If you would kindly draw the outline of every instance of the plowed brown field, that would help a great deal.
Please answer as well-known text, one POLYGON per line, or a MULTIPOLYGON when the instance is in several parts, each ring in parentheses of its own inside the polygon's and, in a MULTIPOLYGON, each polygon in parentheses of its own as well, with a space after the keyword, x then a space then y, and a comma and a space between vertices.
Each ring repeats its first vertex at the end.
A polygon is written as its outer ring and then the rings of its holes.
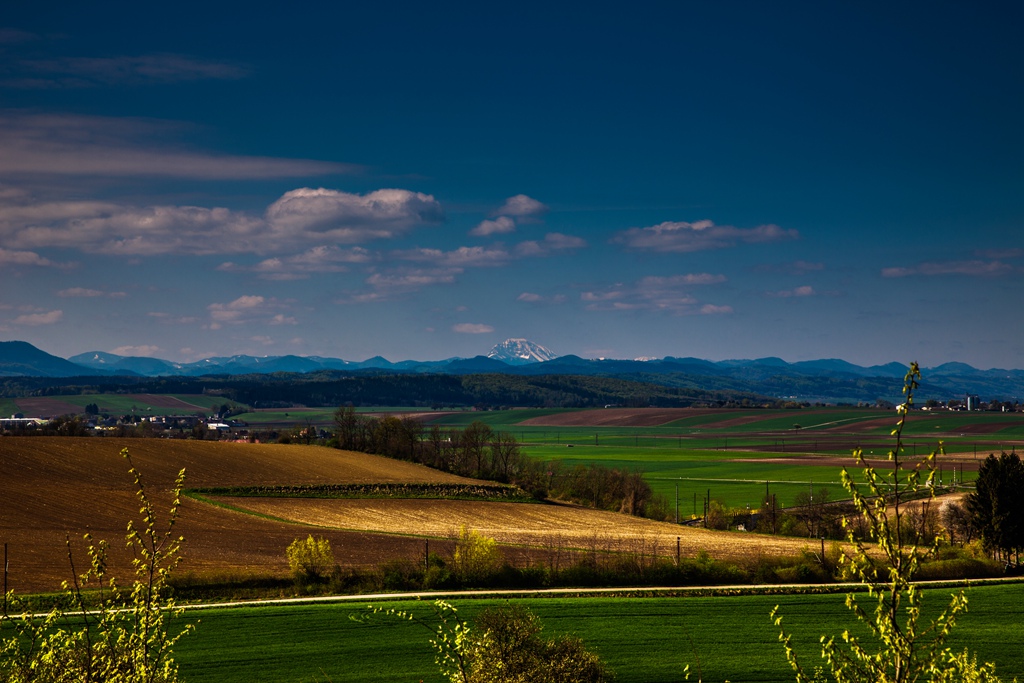
MULTIPOLYGON (((120 450, 127 445, 159 512, 166 514, 170 488, 179 469, 185 468, 188 487, 331 483, 464 482, 468 480, 400 461, 318 447, 138 439, 34 437, 0 437, 0 542, 7 544, 9 561, 8 588, 20 592, 55 590, 70 574, 64 536, 70 536, 79 569, 86 560, 81 540, 83 532, 110 541, 110 570, 125 577, 131 562, 122 544, 127 520, 138 513, 138 502, 120 450)), ((393 557, 416 558, 423 550, 423 536, 432 537, 431 550, 444 551, 452 534, 463 524, 514 544, 614 549, 659 546, 663 553, 674 554, 677 535, 687 556, 705 548, 717 557, 737 557, 757 552, 791 553, 805 546, 803 541, 690 529, 570 506, 418 500, 231 499, 226 501, 288 522, 245 514, 185 498, 175 532, 185 537, 184 561, 178 571, 200 574, 233 573, 287 574, 285 549, 293 539, 313 532, 329 538, 340 562, 350 566, 368 566, 393 557)))
POLYGON ((726 410, 682 408, 660 409, 656 408, 606 408, 598 409, 566 412, 528 419, 519 424, 529 426, 578 426, 582 427, 601 426, 646 427, 663 425, 676 420, 702 415, 718 413, 729 414, 726 410))
POLYGON ((54 417, 63 415, 76 414, 81 413, 83 409, 79 406, 63 401, 57 399, 47 398, 20 398, 15 400, 15 402, 21 412, 32 417, 54 417))

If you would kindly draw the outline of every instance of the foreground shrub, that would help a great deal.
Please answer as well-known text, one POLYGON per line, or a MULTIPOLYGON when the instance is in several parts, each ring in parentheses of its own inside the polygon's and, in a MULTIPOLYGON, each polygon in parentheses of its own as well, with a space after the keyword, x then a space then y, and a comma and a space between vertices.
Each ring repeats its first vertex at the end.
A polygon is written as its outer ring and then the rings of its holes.
POLYGON ((540 636, 542 626, 539 619, 527 608, 510 604, 501 608, 484 610, 472 626, 460 618, 455 607, 444 601, 438 600, 432 603, 433 617, 425 619, 411 612, 370 607, 371 613, 381 613, 417 623, 432 633, 431 643, 435 650, 435 661, 445 679, 453 683, 602 683, 614 680, 598 656, 586 649, 580 639, 565 635, 548 640, 540 636))
POLYGON ((305 539, 296 539, 285 549, 290 568, 297 581, 301 584, 312 583, 322 583, 331 575, 335 566, 335 559, 328 539, 322 537, 314 539, 311 534, 305 539))
MULTIPOLYGON (((920 375, 917 364, 913 362, 906 376, 903 391, 907 401, 898 408, 900 417, 894 430, 895 444, 887 456, 893 467, 888 474, 880 474, 865 461, 861 450, 854 451, 859 466, 864 467, 864 478, 871 497, 863 493, 844 467, 842 481, 877 545, 877 552, 871 553, 855 538, 850 523, 843 521, 849 531, 848 540, 857 550, 852 556, 842 556, 848 572, 866 586, 876 605, 871 615, 861 607, 853 593, 847 595, 846 604, 871 636, 870 641, 863 641, 846 629, 840 636, 822 636, 822 658, 826 663, 826 669, 805 670, 792 644, 791 636, 784 631, 780 635, 787 659, 795 671, 797 683, 834 680, 840 683, 910 683, 915 681, 975 683, 997 681, 992 663, 979 665, 968 652, 956 653, 944 646, 959 613, 966 611, 967 600, 962 591, 954 596, 943 612, 929 624, 921 624, 922 592, 913 582, 924 559, 935 553, 935 546, 924 550, 905 536, 906 501, 923 493, 930 498, 934 493, 936 455, 943 453, 941 447, 911 468, 904 467, 902 433, 920 375)), ((776 617, 777 608, 771 613, 776 625, 781 625, 782 617, 776 617)))
MULTIPOLYGON (((52 683, 68 681, 91 683, 176 683, 179 672, 173 658, 173 647, 192 627, 171 628, 170 619, 182 613, 168 594, 168 580, 179 561, 182 538, 173 536, 185 470, 179 473, 172 492, 173 500, 165 528, 161 530, 154 510, 139 473, 132 464, 128 449, 120 452, 127 460, 140 506, 141 524, 133 520, 127 525, 126 544, 134 553, 135 578, 130 591, 124 591, 107 572, 107 545, 104 540, 94 544, 87 533, 89 569, 76 576, 70 540, 67 544, 73 582, 65 584, 64 602, 71 607, 66 611, 56 606, 42 618, 29 613, 1 618, 13 626, 13 635, 0 642, 0 680, 9 683, 52 683), (97 586, 98 596, 88 595, 85 591, 97 586)), ((8 593, 8 604, 19 608, 14 593, 8 593)))
POLYGON ((495 539, 487 537, 476 531, 463 526, 460 530, 456 543, 452 561, 452 570, 463 585, 477 585, 484 582, 501 568, 503 559, 495 539))

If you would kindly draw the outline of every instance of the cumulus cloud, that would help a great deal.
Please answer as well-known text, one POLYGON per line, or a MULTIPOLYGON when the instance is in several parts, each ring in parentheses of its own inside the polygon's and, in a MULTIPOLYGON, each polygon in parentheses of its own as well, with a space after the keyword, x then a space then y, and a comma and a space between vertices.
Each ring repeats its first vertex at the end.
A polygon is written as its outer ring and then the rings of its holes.
POLYGON ((1012 272, 1016 269, 1009 264, 999 261, 968 260, 964 261, 925 262, 912 267, 891 267, 882 269, 881 273, 883 277, 890 278, 906 277, 916 275, 932 276, 949 275, 962 275, 978 277, 998 277, 1012 272))
POLYGON ((799 235, 798 231, 792 229, 786 230, 776 225, 762 225, 754 228, 746 229, 723 225, 715 225, 710 219, 694 222, 664 222, 654 226, 639 228, 633 228, 620 232, 610 242, 622 244, 631 249, 675 253, 681 253, 732 247, 742 243, 766 243, 798 239, 799 235))
POLYGON ((330 245, 314 247, 300 254, 288 257, 276 257, 264 260, 254 265, 247 266, 226 262, 218 266, 217 270, 228 272, 254 272, 262 279, 283 281, 309 278, 311 273, 329 273, 346 272, 351 264, 361 264, 370 262, 373 258, 369 251, 361 247, 343 249, 330 245))
POLYGON ((775 291, 766 293, 769 296, 779 298, 802 297, 814 296, 816 293, 812 286, 804 285, 792 289, 775 291))
POLYGON ((577 249, 587 245, 581 238, 550 232, 542 241, 529 241, 518 244, 510 251, 500 244, 487 247, 462 247, 447 251, 438 249, 424 248, 391 251, 384 260, 389 262, 404 261, 422 264, 426 267, 418 269, 398 268, 390 272, 376 272, 365 282, 372 291, 345 295, 339 302, 363 302, 384 300, 428 286, 454 283, 456 278, 470 268, 492 267, 503 266, 517 259, 548 256, 557 252, 577 249))
POLYGON ((118 291, 109 292, 105 291, 79 287, 74 287, 58 291, 57 296, 65 298, 94 298, 98 297, 119 298, 123 298, 127 296, 126 292, 118 291))
POLYGON ((507 216, 500 216, 493 220, 484 220, 469 232, 474 236, 487 236, 495 234, 503 234, 515 232, 516 228, 515 221, 511 218, 507 216))
POLYGON ((0 175, 15 177, 30 175, 133 177, 169 177, 199 179, 255 179, 311 176, 352 172, 358 169, 355 165, 310 160, 213 154, 170 146, 164 140, 178 136, 185 127, 175 122, 138 119, 8 111, 0 113, 0 175))
MULTIPOLYGON (((201 255, 229 253, 256 253, 285 249, 291 250, 326 241, 341 243, 398 236, 421 223, 437 222, 442 216, 439 203, 431 196, 402 190, 382 190, 363 196, 328 190, 303 188, 289 192, 268 208, 265 218, 220 207, 166 206, 135 207, 106 202, 86 201, 56 202, 36 201, 25 192, 13 191, 0 193, 0 239, 17 248, 64 247, 86 252, 139 256, 174 253, 201 255)), ((310 265, 345 256, 322 246, 320 252, 305 255, 310 265)))
POLYGON ((238 325, 252 323, 268 325, 297 324, 295 318, 286 315, 275 311, 283 307, 282 303, 273 298, 267 298, 257 295, 244 295, 228 303, 212 303, 207 308, 210 318, 209 329, 219 329, 224 325, 238 325))
POLYGON ((690 287, 716 284, 727 281, 725 276, 705 273, 665 276, 648 276, 630 284, 619 283, 603 289, 581 292, 581 299, 586 305, 586 310, 617 310, 621 311, 642 310, 659 311, 679 315, 704 314, 706 306, 700 306, 698 301, 690 292, 690 287))
POLYGON ((495 332, 495 329, 492 325, 468 323, 461 323, 453 326, 452 329, 454 332, 468 334, 483 334, 495 332))
MULTIPOLYGON (((199 318, 192 316, 175 316, 165 312, 148 312, 147 316, 151 317, 165 324, 176 325, 181 325, 192 324, 198 322, 199 318)), ((183 352, 183 355, 188 355, 183 352)))
POLYGON ((516 299, 516 301, 524 303, 537 305, 560 304, 566 302, 566 297, 560 294, 558 295, 546 296, 531 292, 522 292, 516 299))
POLYGON ((354 194, 322 188, 301 188, 286 193, 268 208, 265 215, 267 223, 274 233, 291 237, 307 238, 312 236, 338 243, 355 243, 371 239, 392 238, 420 224, 441 222, 444 216, 440 204, 433 196, 400 189, 383 189, 364 195, 354 194))
POLYGON ((436 249, 422 248, 410 250, 403 250, 392 252, 392 257, 397 259, 421 262, 427 262, 439 267, 459 268, 496 266, 506 264, 511 258, 509 252, 500 247, 461 247, 454 250, 446 251, 436 249))
POLYGON ((535 199, 523 194, 518 194, 507 199, 504 204, 492 213, 492 216, 505 217, 510 217, 520 219, 535 219, 540 217, 548 212, 549 207, 535 199))
POLYGON ((34 252, 28 251, 17 251, 0 248, 0 265, 27 266, 55 266, 56 264, 34 252))
POLYGON ((134 346, 130 345, 126 345, 115 348, 110 352, 116 355, 142 357, 157 357, 161 350, 157 345, 140 345, 134 346))
POLYGON ((373 273, 365 281, 367 290, 356 292, 347 292, 335 301, 340 304, 367 303, 391 300, 429 286, 454 283, 458 275, 462 273, 461 269, 442 268, 428 269, 400 269, 387 273, 373 273))
POLYGON ((586 247, 587 243, 583 238, 558 233, 548 233, 542 241, 525 241, 518 244, 515 250, 516 255, 520 257, 541 257, 550 255, 555 252, 575 250, 586 247))
POLYGON ((367 278, 366 282, 375 288, 392 290, 412 288, 418 288, 429 285, 438 284, 447 284, 455 281, 455 276, 462 271, 441 269, 410 270, 402 272, 386 274, 376 273, 367 278))
POLYGON ((63 316, 63 310, 54 310, 48 312, 24 314, 16 317, 13 321, 14 325, 37 326, 54 324, 60 321, 63 316))

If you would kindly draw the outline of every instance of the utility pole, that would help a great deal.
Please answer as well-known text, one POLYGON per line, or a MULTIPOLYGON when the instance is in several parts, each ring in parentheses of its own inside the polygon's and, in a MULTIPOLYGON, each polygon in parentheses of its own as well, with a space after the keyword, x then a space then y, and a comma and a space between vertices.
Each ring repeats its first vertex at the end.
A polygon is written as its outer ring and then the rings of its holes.
POLYGON ((680 484, 676 483, 675 488, 675 523, 679 525, 679 485, 680 484))

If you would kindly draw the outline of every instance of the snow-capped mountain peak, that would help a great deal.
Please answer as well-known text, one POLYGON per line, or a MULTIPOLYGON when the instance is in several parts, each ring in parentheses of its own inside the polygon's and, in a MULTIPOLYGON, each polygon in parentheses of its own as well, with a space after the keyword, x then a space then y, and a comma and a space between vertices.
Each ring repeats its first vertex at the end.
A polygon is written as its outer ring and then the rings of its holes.
POLYGON ((551 360, 558 356, 543 346, 522 338, 512 338, 494 346, 488 354, 489 358, 496 359, 512 365, 520 365, 551 360))

